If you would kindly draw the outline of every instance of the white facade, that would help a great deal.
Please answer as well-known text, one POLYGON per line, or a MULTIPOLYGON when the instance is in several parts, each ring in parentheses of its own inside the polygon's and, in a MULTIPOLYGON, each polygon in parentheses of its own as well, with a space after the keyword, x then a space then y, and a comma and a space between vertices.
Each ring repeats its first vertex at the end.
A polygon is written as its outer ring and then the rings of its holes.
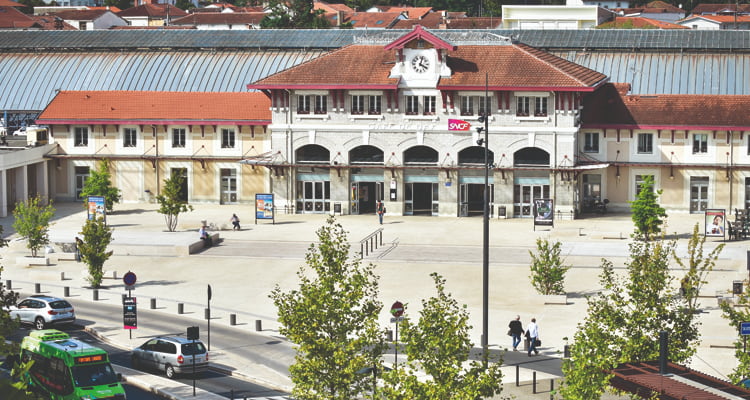
POLYGON ((502 20, 504 29, 591 29, 612 18, 608 12, 603 12, 600 7, 593 5, 565 6, 537 6, 515 5, 503 5, 502 9, 503 11, 502 20))

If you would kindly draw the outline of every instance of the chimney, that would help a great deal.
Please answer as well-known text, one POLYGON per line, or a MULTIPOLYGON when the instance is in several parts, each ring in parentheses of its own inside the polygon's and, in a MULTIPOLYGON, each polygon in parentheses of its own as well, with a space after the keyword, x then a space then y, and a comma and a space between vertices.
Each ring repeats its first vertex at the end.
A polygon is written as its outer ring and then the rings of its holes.
POLYGON ((341 26, 342 22, 343 24, 344 12, 341 10, 337 10, 336 13, 337 15, 336 26, 341 26))

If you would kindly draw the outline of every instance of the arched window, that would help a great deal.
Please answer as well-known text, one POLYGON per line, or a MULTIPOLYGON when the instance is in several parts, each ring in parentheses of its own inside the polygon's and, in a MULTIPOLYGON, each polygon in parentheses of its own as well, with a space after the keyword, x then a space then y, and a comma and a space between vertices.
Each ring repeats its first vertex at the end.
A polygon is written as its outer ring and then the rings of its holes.
POLYGON ((537 148, 528 147, 517 151, 514 154, 514 166, 549 166, 550 162, 550 158, 549 153, 541 149, 537 148))
POLYGON ((436 164, 438 161, 438 152, 435 150, 427 146, 414 146, 404 151, 404 164, 436 164))
POLYGON ((351 164, 382 164, 384 161, 384 152, 378 148, 374 146, 368 145, 362 145, 350 150, 349 155, 349 159, 351 164))
MULTIPOLYGON (((471 146, 459 151, 458 156, 458 165, 477 164, 484 165, 485 159, 484 161, 485 154, 484 156, 485 148, 482 146, 471 146)), ((490 165, 494 164, 494 153, 490 149, 488 156, 489 163, 490 165)))
POLYGON ((299 163, 329 163, 330 159, 330 152, 325 148, 319 145, 311 144, 303 146, 296 150, 296 161, 299 163))

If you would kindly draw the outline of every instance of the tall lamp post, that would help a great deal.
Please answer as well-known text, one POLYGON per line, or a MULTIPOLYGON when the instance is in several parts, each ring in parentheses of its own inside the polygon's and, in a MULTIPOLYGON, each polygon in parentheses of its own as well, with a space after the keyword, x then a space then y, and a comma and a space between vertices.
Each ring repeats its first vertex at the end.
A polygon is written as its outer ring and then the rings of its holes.
POLYGON ((482 331, 481 344, 483 348, 483 358, 485 367, 487 367, 488 359, 488 290, 489 268, 489 202, 490 198, 489 193, 489 166, 488 131, 489 110, 488 81, 488 73, 486 73, 485 84, 484 112, 479 118, 479 123, 484 122, 484 127, 476 127, 479 134, 484 133, 484 138, 479 138, 477 141, 480 146, 484 144, 484 165, 485 169, 484 184, 483 234, 483 278, 482 282, 483 286, 483 293, 482 306, 483 310, 482 321, 482 331))

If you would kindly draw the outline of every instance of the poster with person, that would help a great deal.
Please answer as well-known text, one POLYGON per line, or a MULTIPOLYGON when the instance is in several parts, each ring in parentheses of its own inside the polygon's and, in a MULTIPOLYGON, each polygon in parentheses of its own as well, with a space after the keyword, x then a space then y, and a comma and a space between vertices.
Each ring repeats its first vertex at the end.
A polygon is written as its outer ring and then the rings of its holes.
POLYGON ((547 225, 549 226, 554 225, 554 214, 553 199, 534 199, 534 225, 547 225))
POLYGON ((705 236, 710 237, 725 237, 725 225, 726 227, 725 210, 723 209, 708 209, 705 213, 705 236))

